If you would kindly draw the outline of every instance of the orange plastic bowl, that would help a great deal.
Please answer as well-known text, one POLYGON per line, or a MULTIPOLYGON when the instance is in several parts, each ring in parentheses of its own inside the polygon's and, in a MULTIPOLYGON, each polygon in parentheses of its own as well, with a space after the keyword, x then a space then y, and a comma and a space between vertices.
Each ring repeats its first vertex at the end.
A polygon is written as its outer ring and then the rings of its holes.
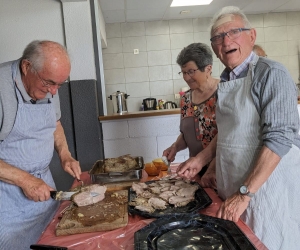
POLYGON ((149 163, 145 163, 145 170, 149 176, 155 176, 159 175, 160 171, 161 171, 161 167, 159 165, 158 167, 156 166, 151 162, 149 163))
POLYGON ((152 161, 153 163, 156 167, 160 167, 162 171, 166 171, 168 170, 168 166, 163 162, 161 158, 156 158, 158 159, 155 159, 152 161))

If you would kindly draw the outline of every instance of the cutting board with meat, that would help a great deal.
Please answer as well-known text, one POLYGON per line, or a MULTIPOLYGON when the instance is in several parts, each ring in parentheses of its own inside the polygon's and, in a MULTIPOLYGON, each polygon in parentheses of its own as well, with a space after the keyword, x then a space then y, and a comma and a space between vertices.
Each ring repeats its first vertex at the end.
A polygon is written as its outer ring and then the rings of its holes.
POLYGON ((56 229, 56 236, 67 235, 84 233, 102 231, 114 230, 114 229, 126 226, 128 222, 128 210, 127 206, 128 198, 128 190, 118 190, 116 191, 106 191, 104 199, 94 204, 80 207, 73 204, 71 206, 63 215, 61 220, 58 225, 56 229))

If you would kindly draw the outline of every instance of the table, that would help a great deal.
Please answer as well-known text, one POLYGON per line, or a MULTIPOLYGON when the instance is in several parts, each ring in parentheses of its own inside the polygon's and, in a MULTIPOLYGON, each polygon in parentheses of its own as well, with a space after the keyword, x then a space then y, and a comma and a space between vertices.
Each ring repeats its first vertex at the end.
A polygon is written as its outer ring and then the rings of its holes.
MULTIPOLYGON (((134 233, 150 223, 155 219, 146 219, 137 215, 133 216, 129 216, 128 225, 122 228, 116 229, 112 231, 89 233, 64 236, 55 236, 55 229, 61 216, 61 212, 71 203, 68 201, 63 201, 53 219, 44 232, 36 244, 61 246, 68 247, 69 250, 104 250, 108 249, 113 250, 134 250, 134 233)), ((212 204, 204 209, 200 210, 200 213, 211 216, 215 216, 218 209, 222 201, 217 195, 213 189, 205 188, 205 190, 212 200, 212 204)), ((258 250, 267 250, 263 243, 258 239, 247 225, 240 219, 236 224, 244 233, 252 243, 258 250)), ((142 182, 152 180, 156 180, 166 175, 166 172, 162 171, 159 176, 153 177, 148 177, 147 173, 143 169, 143 176, 141 180, 142 182)), ((86 184, 91 183, 91 182, 88 172, 83 172, 80 179, 86 184)), ((177 168, 178 164, 172 164, 172 168, 173 172, 177 168)), ((73 188, 81 183, 74 181, 72 188, 73 188)))

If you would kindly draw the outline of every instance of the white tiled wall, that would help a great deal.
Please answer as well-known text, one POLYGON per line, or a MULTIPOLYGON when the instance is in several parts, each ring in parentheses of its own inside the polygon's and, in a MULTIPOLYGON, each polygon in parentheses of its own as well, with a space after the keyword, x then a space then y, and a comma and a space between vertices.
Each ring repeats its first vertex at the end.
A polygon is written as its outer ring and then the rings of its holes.
MULTIPOLYGON (((148 97, 152 97, 174 101, 174 94, 179 92, 181 88, 186 86, 186 83, 176 74, 181 70, 176 63, 176 57, 182 48, 194 42, 201 42, 210 44, 208 29, 210 18, 199 18, 197 19, 190 19, 163 21, 106 24, 107 42, 107 48, 103 49, 104 59, 104 73, 107 97, 118 90, 123 91, 130 95, 127 100, 128 108, 130 112, 138 111, 143 99, 148 97), (133 55, 133 49, 139 49, 139 54, 133 55)), ((257 33, 257 44, 261 45, 265 50, 269 58, 276 60, 284 64, 291 74, 295 82, 298 82, 299 73, 300 43, 300 12, 286 12, 279 13, 248 15, 249 20, 256 29, 257 33)), ((213 76, 218 78, 224 67, 214 55, 213 76)), ((108 100, 108 114, 112 114, 112 105, 110 100, 108 100)))
MULTIPOLYGON (((134 156, 142 156, 145 162, 151 161, 154 159, 162 156, 163 151, 176 141, 179 134, 180 116, 179 114, 177 115, 171 115, 142 118, 134 118, 125 120, 109 121, 103 121, 102 124, 103 134, 104 152, 106 158, 117 157, 126 154, 130 154, 134 156)), ((188 150, 184 150, 177 153, 175 162, 182 162, 188 158, 188 150)))

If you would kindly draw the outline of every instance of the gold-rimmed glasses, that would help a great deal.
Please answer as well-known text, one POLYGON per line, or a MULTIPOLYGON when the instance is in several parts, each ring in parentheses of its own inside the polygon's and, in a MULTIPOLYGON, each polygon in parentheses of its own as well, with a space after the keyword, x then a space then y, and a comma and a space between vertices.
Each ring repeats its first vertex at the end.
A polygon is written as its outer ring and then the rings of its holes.
POLYGON ((65 82, 59 83, 55 83, 54 81, 50 80, 46 80, 41 77, 38 72, 32 64, 31 65, 32 69, 33 69, 38 77, 42 83, 44 87, 55 87, 60 88, 63 84, 68 83, 68 80, 63 81, 65 82))

